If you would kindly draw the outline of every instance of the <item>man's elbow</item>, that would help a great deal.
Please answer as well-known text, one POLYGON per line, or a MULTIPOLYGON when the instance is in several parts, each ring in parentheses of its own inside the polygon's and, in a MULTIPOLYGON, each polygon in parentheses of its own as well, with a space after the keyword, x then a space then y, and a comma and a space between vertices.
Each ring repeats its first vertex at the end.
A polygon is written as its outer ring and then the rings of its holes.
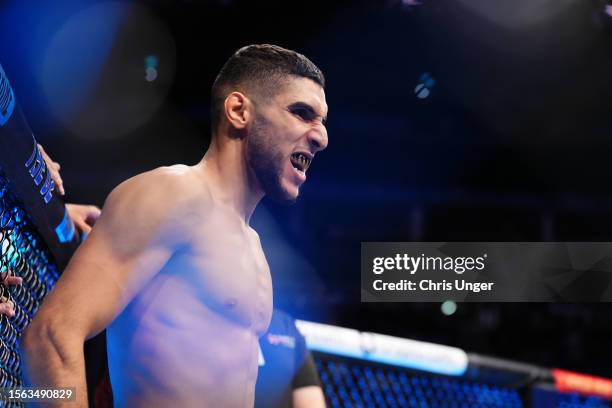
POLYGON ((24 365, 27 367, 31 367, 36 362, 45 357, 46 351, 49 347, 49 343, 48 328, 43 327, 46 325, 39 323, 36 319, 26 327, 26 328, 22 334, 20 341, 20 350, 24 365))
POLYGON ((41 329, 39 324, 32 322, 26 327, 21 336, 20 341, 20 350, 22 355, 26 361, 30 359, 29 358, 34 352, 40 348, 42 341, 41 329))
POLYGON ((23 333, 20 340, 20 351, 27 373, 31 375, 40 367, 48 364, 59 365, 67 365, 72 358, 73 353, 82 353, 82 347, 84 339, 80 340, 71 335, 63 328, 58 326, 52 322, 45 321, 40 319, 34 319, 26 328, 23 333), (80 341, 80 348, 78 345, 80 341))
POLYGON ((40 360, 45 358, 45 354, 43 350, 46 346, 39 325, 35 323, 30 323, 21 335, 19 346, 22 362, 24 378, 26 385, 32 385, 33 381, 32 374, 37 371, 37 366, 45 363, 40 360))

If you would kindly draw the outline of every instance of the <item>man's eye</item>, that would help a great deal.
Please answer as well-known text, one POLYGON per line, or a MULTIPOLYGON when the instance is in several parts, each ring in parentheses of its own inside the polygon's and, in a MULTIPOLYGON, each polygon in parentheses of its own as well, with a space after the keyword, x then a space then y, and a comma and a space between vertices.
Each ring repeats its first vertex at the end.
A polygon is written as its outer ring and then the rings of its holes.
POLYGON ((292 110, 292 113, 298 116, 304 120, 311 120, 312 118, 312 114, 306 109, 301 108, 297 108, 292 110))

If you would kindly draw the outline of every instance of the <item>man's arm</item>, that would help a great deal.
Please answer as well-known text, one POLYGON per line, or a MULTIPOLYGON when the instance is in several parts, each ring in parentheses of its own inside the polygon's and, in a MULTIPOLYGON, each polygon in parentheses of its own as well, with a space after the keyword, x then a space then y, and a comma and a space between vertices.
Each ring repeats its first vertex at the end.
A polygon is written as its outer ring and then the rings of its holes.
POLYGON ((320 380, 311 353, 307 351, 302 364, 295 376, 293 382, 292 401, 293 399, 293 408, 326 408, 325 398, 320 384, 320 380))
POLYGON ((298 368, 292 380, 292 404, 293 408, 326 408, 325 398, 321 387, 321 383, 313 357, 306 345, 306 340, 302 334, 298 330, 293 319, 291 321, 292 328, 295 332, 296 343, 295 348, 296 365, 298 368))
POLYGON ((306 386, 308 387, 303 387, 293 390, 293 408, 326 408, 325 398, 322 390, 320 386, 306 386))
POLYGON ((34 386, 76 387, 77 406, 87 406, 87 401, 83 347, 84 341, 100 332, 118 315, 140 290, 164 265, 184 237, 181 227, 181 220, 170 219, 178 213, 175 208, 181 197, 176 189, 180 183, 175 172, 167 169, 160 169, 133 178, 116 188, 108 198, 101 216, 88 238, 77 251, 66 268, 53 291, 49 294, 22 337, 22 349, 26 380, 34 386))

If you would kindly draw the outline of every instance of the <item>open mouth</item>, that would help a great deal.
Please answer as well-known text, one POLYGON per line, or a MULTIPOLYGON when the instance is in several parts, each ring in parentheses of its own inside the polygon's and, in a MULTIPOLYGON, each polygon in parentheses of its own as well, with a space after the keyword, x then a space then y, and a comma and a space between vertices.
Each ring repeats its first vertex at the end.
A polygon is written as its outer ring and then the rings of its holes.
POLYGON ((290 160, 294 168, 295 168, 299 171, 305 173, 309 167, 312 161, 313 160, 305 155, 306 154, 300 153, 295 153, 290 156, 290 160))

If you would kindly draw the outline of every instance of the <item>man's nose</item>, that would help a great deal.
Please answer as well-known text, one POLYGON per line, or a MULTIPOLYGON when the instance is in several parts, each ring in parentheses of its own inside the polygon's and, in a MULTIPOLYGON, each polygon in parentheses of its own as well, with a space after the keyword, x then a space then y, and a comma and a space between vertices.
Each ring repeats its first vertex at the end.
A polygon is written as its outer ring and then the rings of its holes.
POLYGON ((325 128, 319 128, 315 129, 311 129, 308 133, 308 141, 310 146, 314 153, 318 152, 325 149, 328 144, 328 137, 327 132, 325 128))

